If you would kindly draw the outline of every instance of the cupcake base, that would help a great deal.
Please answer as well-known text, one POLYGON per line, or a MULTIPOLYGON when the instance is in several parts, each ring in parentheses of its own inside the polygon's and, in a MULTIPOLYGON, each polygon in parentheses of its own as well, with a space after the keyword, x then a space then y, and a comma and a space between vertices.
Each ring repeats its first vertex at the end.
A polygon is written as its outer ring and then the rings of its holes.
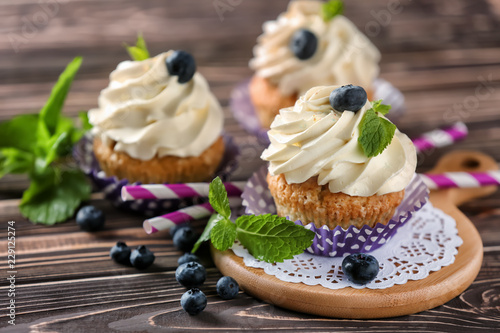
POLYGON ((218 168, 224 154, 225 147, 223 138, 221 137, 198 157, 186 157, 184 158, 173 156, 156 157, 150 160, 145 161, 133 158, 123 152, 114 151, 112 145, 105 145, 97 136, 94 140, 94 153, 102 170, 109 176, 115 176, 120 179, 126 179, 130 182, 153 183, 175 183, 198 182, 210 180, 212 176, 218 168))
POLYGON ((267 182, 277 208, 278 215, 286 217, 293 221, 300 220, 306 223, 312 222, 318 229, 326 225, 330 230, 338 226, 346 229, 352 226, 359 228, 366 226, 373 227, 379 223, 387 224, 404 197, 404 190, 397 192, 366 197, 352 196, 342 193, 331 193, 326 185, 321 186, 317 184, 317 177, 312 178, 301 184, 288 184, 283 174, 272 176, 268 173, 267 182))
POLYGON ((285 96, 282 95, 278 87, 274 85, 266 79, 254 75, 251 80, 249 86, 249 90, 251 99, 262 127, 269 128, 275 117, 279 112, 280 109, 293 106, 297 99, 297 95, 285 96))

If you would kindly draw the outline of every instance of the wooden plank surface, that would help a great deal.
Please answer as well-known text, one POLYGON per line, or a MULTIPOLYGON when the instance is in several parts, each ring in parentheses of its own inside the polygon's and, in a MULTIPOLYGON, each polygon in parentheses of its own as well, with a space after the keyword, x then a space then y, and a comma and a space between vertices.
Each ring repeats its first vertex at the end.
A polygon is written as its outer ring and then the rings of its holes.
MULTIPOLYGON (((180 308, 179 299, 183 292, 173 277, 178 255, 167 232, 148 237, 141 229, 141 217, 116 210, 96 192, 91 202, 103 209, 107 216, 106 230, 92 234, 81 232, 72 220, 54 227, 33 225, 21 217, 17 208, 20 196, 27 183, 22 177, 6 177, 0 181, 0 253, 6 253, 7 220, 15 220, 18 238, 16 243, 18 274, 16 299, 17 309, 16 327, 8 326, 4 305, 7 301, 5 284, 0 285, 0 331, 67 332, 121 332, 202 330, 229 331, 240 329, 269 331, 284 330, 375 332, 402 330, 414 332, 444 331, 495 332, 500 328, 500 193, 468 203, 461 207, 479 231, 484 245, 483 265, 475 283, 460 296, 437 308, 414 315, 386 320, 334 320, 296 313, 266 304, 242 293, 233 301, 221 301, 215 294, 215 283, 220 276, 208 257, 204 258, 210 275, 203 289, 209 297, 209 304, 205 312, 196 317, 187 316, 180 308), (152 269, 142 272, 116 265, 108 259, 109 248, 118 240, 124 240, 133 245, 146 244, 157 254, 157 261, 152 269)), ((15 52, 9 38, 22 35, 23 26, 41 15, 42 5, 56 1, 18 0, 1 0, 0 6, 0 73, 0 122, 17 114, 32 112, 40 108, 64 65, 76 55, 84 55, 85 61, 66 104, 65 114, 72 115, 95 106, 100 89, 107 85, 108 75, 118 62, 128 58, 122 47, 123 42, 133 43, 137 30, 144 32, 153 54, 169 49, 186 49, 196 56, 200 71, 206 76, 225 109, 227 131, 233 135, 242 152, 236 179, 245 179, 260 163, 257 158, 262 150, 255 139, 247 135, 232 118, 227 106, 232 87, 251 74, 247 64, 263 21, 273 18, 285 8, 287 0, 264 1, 260 0, 220 1, 237 5, 220 17, 214 7, 217 1, 107 0, 60 0, 46 23, 38 23, 35 30, 15 52)), ((419 171, 430 170, 441 156, 454 149, 474 149, 488 154, 500 161, 500 4, 497 0, 412 0, 400 0, 402 13, 390 15, 390 22, 381 24, 378 33, 370 37, 382 52, 381 76, 403 91, 407 102, 407 112, 398 127, 412 136, 458 119, 467 122, 470 132, 468 140, 420 156, 419 171), (489 94, 478 95, 477 91, 485 81, 489 94)), ((345 12, 361 29, 378 24, 376 16, 386 10, 390 0, 349 0, 345 12)), ((2 273, 6 271, 6 260, 0 263, 2 273)), ((195 224, 201 231, 203 220, 195 224)))

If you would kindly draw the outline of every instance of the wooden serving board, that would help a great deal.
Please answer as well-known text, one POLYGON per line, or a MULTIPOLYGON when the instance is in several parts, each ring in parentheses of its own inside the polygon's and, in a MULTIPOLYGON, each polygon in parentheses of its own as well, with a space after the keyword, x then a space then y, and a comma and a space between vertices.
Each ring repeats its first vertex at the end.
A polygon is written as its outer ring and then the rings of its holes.
MULTIPOLYGON (((278 306, 300 312, 330 317, 361 319, 394 317, 416 313, 442 305, 462 293, 474 281, 482 265, 483 248, 481 239, 474 225, 457 207, 469 200, 491 194, 496 190, 495 186, 476 189, 450 189, 431 192, 430 197, 432 204, 456 220, 459 234, 463 240, 463 245, 459 247, 455 263, 430 274, 427 278, 381 290, 347 288, 336 290, 332 290, 319 286, 308 286, 304 284, 285 282, 265 273, 262 269, 245 267, 242 258, 238 257, 230 250, 223 252, 217 251, 212 246, 212 256, 216 265, 224 275, 229 275, 236 279, 244 291, 259 299, 278 306)), ((459 151, 448 154, 441 159, 431 173, 437 173, 457 171, 489 171, 498 169, 497 163, 490 157, 480 153, 471 151, 459 151)))

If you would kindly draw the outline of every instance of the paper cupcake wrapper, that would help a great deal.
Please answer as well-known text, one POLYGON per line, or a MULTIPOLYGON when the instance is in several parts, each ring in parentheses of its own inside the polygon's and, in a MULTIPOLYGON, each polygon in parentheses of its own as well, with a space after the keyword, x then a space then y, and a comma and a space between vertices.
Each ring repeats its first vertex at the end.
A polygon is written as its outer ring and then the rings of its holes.
MULTIPOLYGON (((236 86, 236 88, 232 91, 230 101, 230 108, 233 112, 233 116, 244 129, 258 138, 259 142, 264 145, 270 144, 267 134, 268 129, 261 126, 254 107, 251 100, 249 89, 250 79, 247 79, 236 86)), ((392 121, 397 123, 398 119, 405 113, 405 102, 403 94, 390 83, 383 79, 379 78, 374 81, 374 100, 382 99, 384 104, 388 104, 392 106, 391 111, 387 117, 392 121)))
MULTIPOLYGON (((345 230, 339 226, 332 230, 325 226, 318 228, 312 222, 304 226, 315 232, 316 236, 311 247, 305 250, 308 252, 316 255, 331 257, 337 257, 360 252, 367 253, 379 248, 388 242, 392 236, 396 234, 397 230, 402 226, 411 218, 413 214, 424 206, 428 199, 429 190, 419 176, 416 174, 405 190, 405 195, 401 203, 397 208, 394 215, 386 225, 380 223, 373 227, 365 226, 360 229, 352 226, 345 230)), ((267 168, 263 167, 252 176, 248 181, 242 194, 243 204, 246 214, 262 215, 263 214, 276 214, 276 208, 266 180, 267 168)), ((300 220, 294 222, 299 225, 304 225, 300 220)))
MULTIPOLYGON (((119 179, 113 176, 108 176, 102 171, 96 158, 93 152, 93 138, 89 135, 85 135, 75 146, 73 152, 73 156, 77 164, 80 168, 91 180, 97 188, 105 193, 105 197, 113 203, 117 207, 123 209, 133 211, 148 216, 157 216, 186 207, 205 203, 209 199, 199 197, 179 199, 160 200, 154 199, 146 199, 131 201, 123 201, 121 197, 121 190, 123 186, 132 185, 140 185, 140 182, 131 183, 126 179, 119 179)), ((224 181, 229 181, 230 176, 238 167, 237 157, 239 154, 239 150, 230 136, 224 134, 225 152, 220 165, 214 177, 218 176, 224 181)))

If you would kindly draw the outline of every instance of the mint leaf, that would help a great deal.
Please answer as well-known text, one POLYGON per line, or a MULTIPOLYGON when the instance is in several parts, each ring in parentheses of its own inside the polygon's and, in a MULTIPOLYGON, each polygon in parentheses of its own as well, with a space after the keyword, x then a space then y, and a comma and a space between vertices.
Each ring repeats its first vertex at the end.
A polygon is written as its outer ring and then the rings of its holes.
POLYGON ((50 96, 46 103, 40 112, 39 133, 39 139, 45 140, 54 134, 59 121, 62 109, 66 98, 74 78, 80 67, 82 62, 82 57, 76 57, 66 68, 60 76, 57 82, 53 88, 50 96))
POLYGON ((386 119, 378 116, 373 108, 367 111, 359 124, 360 134, 358 141, 364 153, 368 157, 373 157, 382 153, 391 142, 395 132, 396 126, 386 119))
POLYGON ((149 52, 147 46, 147 45, 144 38, 143 39, 142 33, 139 33, 138 36, 136 43, 136 47, 137 47, 142 50, 148 53, 148 58, 149 56, 149 52))
POLYGON ((372 109, 376 112, 380 113, 380 114, 384 115, 388 114, 392 107, 390 105, 386 105, 382 104, 382 100, 378 100, 373 102, 372 103, 372 109))
POLYGON ((17 116, 10 120, 2 123, 0 123, 0 148, 15 148, 27 152, 34 152, 37 141, 38 115, 34 114, 30 114, 28 115, 23 115, 17 116))
POLYGON ((239 217, 236 221, 237 231, 237 238, 249 251, 255 258, 268 262, 281 262, 286 259, 291 259, 296 255, 301 253, 312 244, 315 233, 284 218, 274 215, 267 214, 258 216, 246 215, 239 217))
POLYGON ((150 56, 146 43, 143 37, 139 33, 135 46, 129 46, 125 44, 126 49, 130 56, 134 61, 140 61, 148 59, 150 56))
POLYGON ((210 184, 209 189, 209 201, 213 209, 218 213, 227 219, 230 219, 231 213, 227 192, 220 178, 216 177, 210 184))
POLYGON ((210 218, 205 228, 200 237, 194 245, 192 251, 190 252, 194 253, 198 250, 199 246, 204 242, 210 240, 210 238, 211 232, 214 226, 220 221, 224 219, 225 218, 221 215, 219 214, 215 214, 210 217, 210 218))
POLYGON ((34 155, 30 153, 14 148, 0 148, 0 178, 7 174, 17 174, 28 173, 33 167, 34 159, 34 155))
POLYGON ((210 235, 211 240, 214 247, 220 251, 225 251, 231 247, 235 241, 236 237, 236 225, 228 219, 224 218, 218 222, 214 225, 210 235))
POLYGON ((330 0, 322 5, 322 16, 325 22, 327 22, 334 18, 335 16, 340 15, 342 14, 344 10, 344 6, 343 1, 337 0, 330 0))
POLYGON ((54 139, 50 141, 51 143, 50 148, 45 158, 45 167, 47 167, 60 156, 64 156, 65 152, 66 149, 69 143, 70 137, 68 133, 69 132, 62 132, 58 137, 54 137, 54 139))
POLYGON ((140 61, 145 60, 149 58, 149 53, 146 52, 137 47, 133 46, 127 46, 127 50, 131 58, 135 61, 140 61))
POLYGON ((84 174, 79 171, 73 170, 61 172, 60 177, 52 177, 49 182, 38 179, 32 181, 28 190, 24 193, 20 208, 22 215, 35 223, 40 223, 52 225, 56 223, 64 221, 72 216, 77 207, 81 204, 82 200, 88 199, 91 189, 84 174))
POLYGON ((81 111, 78 116, 81 122, 83 130, 86 131, 91 130, 93 127, 91 123, 90 125, 88 114, 86 111, 81 111))

